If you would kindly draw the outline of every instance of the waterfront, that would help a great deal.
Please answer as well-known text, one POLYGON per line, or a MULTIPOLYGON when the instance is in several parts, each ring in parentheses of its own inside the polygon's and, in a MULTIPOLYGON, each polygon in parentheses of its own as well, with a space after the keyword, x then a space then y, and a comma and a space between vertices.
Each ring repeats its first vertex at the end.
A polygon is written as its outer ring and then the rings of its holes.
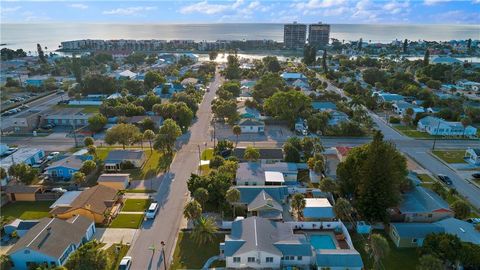
MULTIPOLYGON (((59 23, 42 23, 38 24, 1 24, 1 43, 6 45, 0 46, 14 49, 21 48, 27 51, 35 51, 38 42, 49 51, 57 49, 61 41, 81 39, 161 39, 165 40, 180 39, 189 39, 197 41, 234 40, 255 39, 259 40, 268 39, 279 41, 283 41, 283 24, 174 24, 111 24, 59 23)), ((480 25, 388 25, 352 24, 331 24, 331 38, 348 41, 361 38, 365 41, 386 43, 396 39, 402 40, 406 38, 410 40, 433 40, 442 41, 456 39, 478 39, 480 35, 480 25)))

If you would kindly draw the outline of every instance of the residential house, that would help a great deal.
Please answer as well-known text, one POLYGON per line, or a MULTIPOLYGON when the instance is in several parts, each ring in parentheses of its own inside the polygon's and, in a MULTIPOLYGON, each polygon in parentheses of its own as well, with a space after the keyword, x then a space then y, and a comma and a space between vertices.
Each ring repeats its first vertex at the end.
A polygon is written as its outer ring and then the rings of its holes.
POLYGON ((424 113, 425 111, 426 110, 422 107, 414 105, 414 104, 403 101, 397 101, 393 103, 392 106, 394 112, 400 115, 405 115, 408 109, 411 108, 413 111, 413 113, 412 117, 416 117, 414 116, 418 113, 424 113))
POLYGON ((115 217, 119 210, 122 203, 122 196, 118 194, 118 190, 104 185, 96 185, 96 186, 86 189, 77 196, 67 205, 59 205, 53 208, 50 212, 52 216, 63 219, 68 219, 76 215, 80 215, 88 218, 96 223, 101 223, 108 222, 111 218, 115 217))
POLYGON ((446 233, 458 236, 462 242, 467 242, 480 245, 480 233, 475 228, 473 224, 454 218, 447 218, 431 223, 391 223, 389 235, 394 243, 397 247, 421 247, 427 235, 434 233, 446 233))
POLYGON ((330 117, 328 121, 328 125, 330 126, 334 126, 338 125, 343 122, 348 122, 349 120, 349 118, 347 114, 343 112, 339 111, 331 111, 329 115, 330 115, 330 117))
POLYGON ((307 79, 306 76, 301 73, 291 72, 284 72, 279 76, 283 79, 288 82, 293 82, 297 80, 305 80, 307 79))
POLYGON ((439 57, 434 57, 431 61, 432 64, 445 64, 449 65, 456 64, 460 64, 464 63, 460 60, 459 59, 448 56, 437 56, 439 57))
POLYGON ((253 133, 258 133, 263 134, 265 130, 265 123, 261 120, 253 119, 249 118, 245 118, 240 120, 238 124, 240 126, 242 134, 253 133))
POLYGON ((22 148, 24 147, 20 148, 16 151, 8 156, 0 160, 0 166, 6 170, 8 173, 8 169, 14 164, 17 164, 24 163, 31 166, 36 164, 37 163, 41 162, 41 160, 45 157, 45 153, 42 149, 32 148, 22 148))
POLYGON ((43 187, 38 185, 31 185, 29 186, 17 184, 17 185, 6 186, 4 190, 7 195, 8 199, 13 202, 18 201, 36 201, 36 194, 38 194, 42 192, 43 191, 43 187))
POLYGON ((246 269, 244 268, 257 269, 279 269, 283 267, 295 267, 308 268, 312 263, 313 251, 311 246, 303 234, 295 234, 289 224, 271 221, 260 217, 250 217, 245 219, 233 222, 231 233, 225 237, 225 242, 220 244, 220 248, 221 256, 225 258, 227 268, 246 269))
POLYGON ((264 216, 273 219, 282 219, 283 206, 286 202, 288 194, 288 188, 285 186, 238 186, 234 187, 240 192, 240 199, 237 205, 241 205, 245 207, 249 211, 249 215, 264 216))
POLYGON ((98 184, 101 185, 107 186, 113 188, 117 190, 125 190, 130 184, 130 174, 126 173, 127 174, 122 174, 118 173, 120 174, 104 174, 100 175, 97 181, 98 184))
POLYGON ((477 92, 480 91, 480 82, 476 82, 465 80, 460 80, 457 84, 465 88, 465 90, 469 91, 473 91, 477 92))
MULTIPOLYGON (((268 163, 282 162, 283 158, 283 152, 282 148, 256 148, 260 154, 259 159, 260 161, 264 161, 268 163)), ((235 156, 238 160, 242 162, 247 161, 244 159, 244 155, 246 148, 242 147, 238 147, 233 150, 232 156, 235 156)))
POLYGON ((14 232, 18 235, 17 236, 21 238, 22 237, 33 227, 39 223, 39 220, 26 220, 16 219, 11 222, 3 227, 4 233, 7 235, 11 236, 14 232))
POLYGON ((54 267, 63 265, 67 260, 69 256, 83 244, 91 240, 95 232, 95 224, 90 220, 81 216, 75 216, 67 220, 63 220, 55 218, 43 218, 22 237, 15 244, 7 253, 9 256, 14 266, 14 269, 21 270, 26 270, 38 267, 36 266, 54 267))
POLYGON ((28 85, 38 87, 42 87, 45 80, 46 80, 51 77, 44 75, 36 75, 38 76, 34 76, 28 77, 25 81, 25 83, 28 87, 28 85))
POLYGON ((119 80, 124 79, 135 79, 137 75, 137 73, 135 73, 129 70, 125 70, 123 71, 116 71, 114 74, 115 79, 119 80))
POLYGON ((282 162, 271 163, 263 161, 264 162, 253 162, 239 163, 239 167, 236 176, 236 185, 240 186, 247 185, 267 186, 272 185, 294 185, 298 184, 297 179, 299 169, 307 169, 305 164, 290 163, 282 162))
POLYGON ((153 90, 153 91, 156 95, 167 98, 171 97, 174 93, 178 93, 184 91, 185 89, 185 87, 181 84, 173 82, 169 82, 156 86, 153 90))
POLYGON ((326 111, 328 112, 332 111, 336 111, 337 109, 337 107, 335 103, 331 102, 326 102, 314 101, 313 103, 312 101, 312 106, 315 111, 326 111))
POLYGON ((137 125, 141 124, 141 122, 148 118, 152 120, 156 129, 162 126, 163 124, 163 117, 155 115, 150 116, 144 115, 140 115, 142 116, 134 116, 126 118, 126 123, 137 125))
POLYGON ((74 173, 79 171, 83 165, 84 161, 93 159, 93 157, 89 155, 85 156, 72 155, 54 162, 46 168, 46 174, 50 177, 54 179, 58 179, 67 181, 71 179, 74 173))
MULTIPOLYGON (((392 209, 392 220, 404 222, 434 222, 445 218, 454 216, 454 212, 450 208, 448 203, 431 190, 420 185, 414 185, 414 187, 409 191, 402 194, 402 200, 400 204, 396 209, 392 209)), ((414 178, 414 175, 410 174, 408 178, 414 178)), ((418 178, 416 181, 420 181, 418 178)))
POLYGON ((473 165, 479 166, 480 164, 480 148, 470 148, 470 147, 466 150, 465 155, 465 160, 469 163, 473 165))
POLYGON ((351 151, 352 147, 344 146, 339 146, 335 147, 336 154, 340 162, 343 162, 347 157, 349 152, 351 151))
POLYGON ((253 108, 246 106, 241 106, 237 109, 238 115, 239 113, 240 118, 245 119, 251 119, 260 120, 261 118, 261 116, 260 111, 255 108, 253 108))
POLYGON ((305 200, 306 204, 304 209, 303 211, 303 215, 306 220, 331 220, 336 217, 335 216, 332 206, 327 198, 306 198, 305 200))
POLYGON ((138 168, 142 167, 146 160, 146 156, 144 150, 111 150, 108 154, 104 162, 106 171, 121 171, 121 165, 126 162, 130 162, 134 167, 138 168))
POLYGON ((199 80, 197 78, 193 78, 189 77, 191 78, 186 78, 181 81, 181 86, 182 84, 185 88, 187 85, 191 85, 193 86, 197 84, 198 84, 199 80))
POLYGON ((267 218, 273 220, 283 220, 283 207, 281 203, 277 201, 263 189, 251 202, 246 205, 249 215, 254 216, 258 216, 263 218, 267 218))
POLYGON ((299 88, 302 91, 310 91, 310 86, 308 82, 306 80, 302 79, 298 79, 294 81, 293 81, 291 85, 295 88, 299 88))
POLYGON ((328 269, 333 270, 360 270, 364 269, 363 261, 360 255, 356 250, 352 248, 353 249, 321 249, 316 251, 316 255, 315 262, 318 270, 328 269))
POLYGON ((464 127, 461 122, 450 122, 440 118, 431 116, 426 116, 418 121, 417 130, 421 131, 426 132, 431 135, 454 136, 476 136, 477 130, 476 128, 470 125, 464 127))
MULTIPOLYGON (((88 125, 88 119, 95 114, 79 112, 69 113, 63 110, 54 113, 45 115, 43 118, 47 124, 54 124, 60 126, 71 126, 75 128, 80 128, 80 127, 88 125)), ((79 109, 80 112, 82 109, 79 109)))
POLYGON ((392 103, 398 101, 404 101, 404 96, 397 94, 393 94, 385 92, 380 91, 378 92, 373 92, 372 96, 376 96, 377 98, 377 102, 380 103, 392 103))

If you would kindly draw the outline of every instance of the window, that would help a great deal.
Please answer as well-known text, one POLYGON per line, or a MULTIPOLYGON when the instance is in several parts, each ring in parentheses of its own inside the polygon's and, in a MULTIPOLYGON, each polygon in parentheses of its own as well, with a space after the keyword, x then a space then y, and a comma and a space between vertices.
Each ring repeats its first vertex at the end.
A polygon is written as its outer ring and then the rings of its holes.
POLYGON ((241 262, 241 258, 239 257, 233 257, 233 262, 236 263, 240 263, 241 262))
POLYGON ((273 263, 273 257, 266 257, 266 263, 273 263))
POLYGON ((414 238, 412 239, 412 243, 417 243, 418 241, 418 239, 414 238))
POLYGON ((299 261, 301 261, 302 260, 302 256, 298 256, 297 259, 299 261))
POLYGON ((430 219, 433 215, 434 214, 428 214, 428 216, 430 219))
POLYGON ((248 262, 250 263, 255 262, 255 257, 248 257, 248 262))

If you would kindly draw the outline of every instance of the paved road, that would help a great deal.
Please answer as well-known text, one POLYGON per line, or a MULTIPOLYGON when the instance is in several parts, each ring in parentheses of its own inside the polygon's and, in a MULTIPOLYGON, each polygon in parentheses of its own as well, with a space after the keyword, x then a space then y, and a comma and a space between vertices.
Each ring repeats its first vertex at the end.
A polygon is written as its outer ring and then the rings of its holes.
POLYGON ((206 94, 201 104, 197 113, 197 119, 190 129, 189 132, 180 139, 180 143, 183 145, 177 153, 168 173, 162 175, 162 181, 155 197, 160 205, 160 209, 156 218, 152 221, 145 221, 138 233, 128 254, 133 257, 133 264, 132 269, 164 269, 163 265, 160 242, 164 240, 166 244, 165 250, 167 262, 171 263, 175 242, 182 219, 183 207, 187 197, 188 193, 186 182, 192 172, 196 171, 199 161, 198 146, 210 140, 208 130, 211 118, 211 102, 215 95, 216 90, 221 83, 220 75, 217 73, 215 80, 210 87, 211 91, 206 94), (152 252, 149 247, 154 246, 156 251, 152 252))

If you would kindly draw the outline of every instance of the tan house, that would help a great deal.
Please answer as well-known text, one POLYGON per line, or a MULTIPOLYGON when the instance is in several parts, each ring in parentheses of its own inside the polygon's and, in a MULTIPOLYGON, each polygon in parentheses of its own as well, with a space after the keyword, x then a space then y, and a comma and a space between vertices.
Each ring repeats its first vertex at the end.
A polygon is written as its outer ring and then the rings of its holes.
POLYGON ((9 201, 36 201, 36 194, 42 193, 42 188, 43 187, 34 185, 30 186, 20 185, 14 185, 10 186, 5 187, 5 193, 7 194, 9 201))
POLYGON ((126 173, 126 174, 119 173, 117 174, 104 174, 100 175, 97 181, 99 185, 102 185, 107 186, 113 188, 117 190, 124 190, 129 186, 130 182, 130 174, 126 173))
POLYGON ((123 202, 122 196, 118 194, 116 189, 103 185, 98 185, 82 191, 69 205, 64 205, 58 206, 51 210, 50 213, 53 217, 64 219, 68 219, 76 215, 82 215, 92 220, 96 223, 107 223, 113 217, 117 215, 123 202))

